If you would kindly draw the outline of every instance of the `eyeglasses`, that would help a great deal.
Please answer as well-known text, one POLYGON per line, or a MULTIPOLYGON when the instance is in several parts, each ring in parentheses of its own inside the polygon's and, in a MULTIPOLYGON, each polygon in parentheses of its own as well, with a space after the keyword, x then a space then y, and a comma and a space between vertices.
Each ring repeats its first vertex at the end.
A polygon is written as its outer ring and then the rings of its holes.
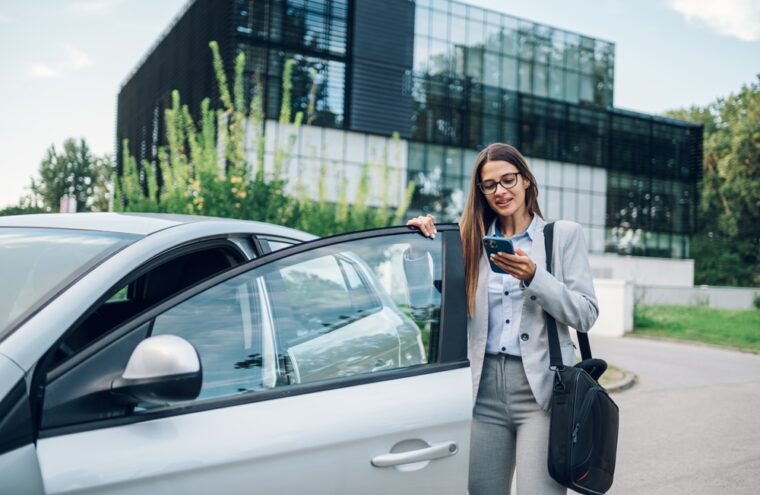
POLYGON ((517 183, 517 176, 521 174, 518 172, 516 173, 509 173, 502 176, 498 181, 488 180, 477 184, 480 189, 484 194, 488 195, 493 194, 496 192, 498 185, 500 185, 506 189, 510 189, 514 187, 517 183))

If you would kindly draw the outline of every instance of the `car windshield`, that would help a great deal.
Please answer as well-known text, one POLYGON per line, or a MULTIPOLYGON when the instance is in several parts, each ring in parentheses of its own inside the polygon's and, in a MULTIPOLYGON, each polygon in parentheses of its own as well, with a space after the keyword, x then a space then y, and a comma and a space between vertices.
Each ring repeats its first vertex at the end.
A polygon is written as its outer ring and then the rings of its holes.
POLYGON ((55 296, 72 281, 112 254, 135 240, 138 236, 116 233, 78 230, 38 228, 0 228, 0 271, 2 278, 0 285, 0 340, 4 337, 17 325, 55 296))

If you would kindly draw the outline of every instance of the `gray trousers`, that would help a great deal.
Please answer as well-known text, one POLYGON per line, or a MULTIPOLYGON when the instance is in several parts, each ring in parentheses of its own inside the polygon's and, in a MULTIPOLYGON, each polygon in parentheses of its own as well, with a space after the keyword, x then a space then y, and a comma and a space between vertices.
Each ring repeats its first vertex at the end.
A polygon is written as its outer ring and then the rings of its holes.
POLYGON ((469 474, 469 495, 485 495, 510 494, 513 474, 516 468, 516 477, 517 495, 544 495, 565 494, 566 490, 549 476, 547 462, 550 415, 537 404, 530 388, 520 358, 503 355, 495 356, 487 355, 484 363, 480 386, 474 409, 471 437, 471 450, 469 474))

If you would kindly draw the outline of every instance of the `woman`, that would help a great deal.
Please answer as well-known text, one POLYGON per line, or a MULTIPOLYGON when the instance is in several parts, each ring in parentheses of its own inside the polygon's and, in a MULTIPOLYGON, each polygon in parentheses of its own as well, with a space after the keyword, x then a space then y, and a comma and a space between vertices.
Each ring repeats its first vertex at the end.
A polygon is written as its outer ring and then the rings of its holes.
MULTIPOLYGON (((460 224, 465 267, 468 316, 468 355, 472 369, 474 402, 469 481, 469 495, 509 493, 513 472, 517 471, 517 493, 522 494, 561 494, 567 491, 548 474, 547 458, 553 373, 549 369, 549 349, 544 310, 556 318, 564 365, 574 365, 575 353, 567 326, 586 333, 597 319, 598 311, 584 239, 580 225, 567 221, 555 222, 552 274, 545 269, 544 222, 537 200, 538 190, 535 178, 518 150, 506 144, 493 143, 478 154, 471 179, 467 202, 460 224), (516 254, 499 253, 491 256, 492 261, 507 274, 492 272, 482 245, 482 238, 487 235, 502 236, 512 240, 516 254)), ((408 223, 430 238, 436 234, 433 216, 411 219, 408 223)))

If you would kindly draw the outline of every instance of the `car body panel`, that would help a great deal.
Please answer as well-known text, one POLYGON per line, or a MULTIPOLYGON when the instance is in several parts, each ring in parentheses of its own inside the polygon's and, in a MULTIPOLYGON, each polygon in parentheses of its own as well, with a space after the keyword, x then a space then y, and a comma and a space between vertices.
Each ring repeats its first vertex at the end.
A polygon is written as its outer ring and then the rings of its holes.
POLYGON ((317 238, 310 234, 290 228, 261 222, 189 215, 169 214, 123 213, 91 213, 85 214, 75 213, 73 214, 44 214, 9 216, 0 217, 0 227, 28 227, 74 229, 93 230, 142 235, 150 235, 165 229, 190 224, 206 224, 204 228, 218 230, 216 227, 239 229, 242 225, 246 231, 302 240, 317 238))
MULTIPOLYGON (((7 452, 0 452, 0 493, 33 495, 43 493, 43 484, 37 456, 34 444, 26 444, 7 452)), ((0 354, 0 403, 20 381, 24 380, 24 374, 20 367, 6 356, 0 354)), ((6 418, 0 417, 0 423, 6 418)))
POLYGON ((99 213, 94 215, 70 214, 42 214, 0 217, 0 227, 22 227, 55 228, 106 231, 127 233, 141 235, 147 235, 179 224, 179 222, 163 218, 159 216, 139 216, 127 214, 109 213, 99 213))
POLYGON ((38 456, 34 444, 27 444, 12 451, 0 454, 0 493, 11 495, 43 495, 45 490, 38 460, 38 456))
POLYGON ((14 362, 7 356, 0 353, 0 399, 6 396, 11 390, 24 376, 24 372, 18 364, 14 362))
POLYGON ((460 468, 467 463, 471 406, 469 368, 458 369, 374 383, 160 419, 118 427, 39 439, 38 449, 48 494, 85 493, 114 494, 137 493, 262 493, 346 495, 363 494, 457 494, 466 492, 466 475, 460 468), (377 468, 371 465, 371 457, 390 452, 394 444, 411 437, 431 442, 452 441, 457 443, 459 452, 408 472, 393 467, 377 468))

